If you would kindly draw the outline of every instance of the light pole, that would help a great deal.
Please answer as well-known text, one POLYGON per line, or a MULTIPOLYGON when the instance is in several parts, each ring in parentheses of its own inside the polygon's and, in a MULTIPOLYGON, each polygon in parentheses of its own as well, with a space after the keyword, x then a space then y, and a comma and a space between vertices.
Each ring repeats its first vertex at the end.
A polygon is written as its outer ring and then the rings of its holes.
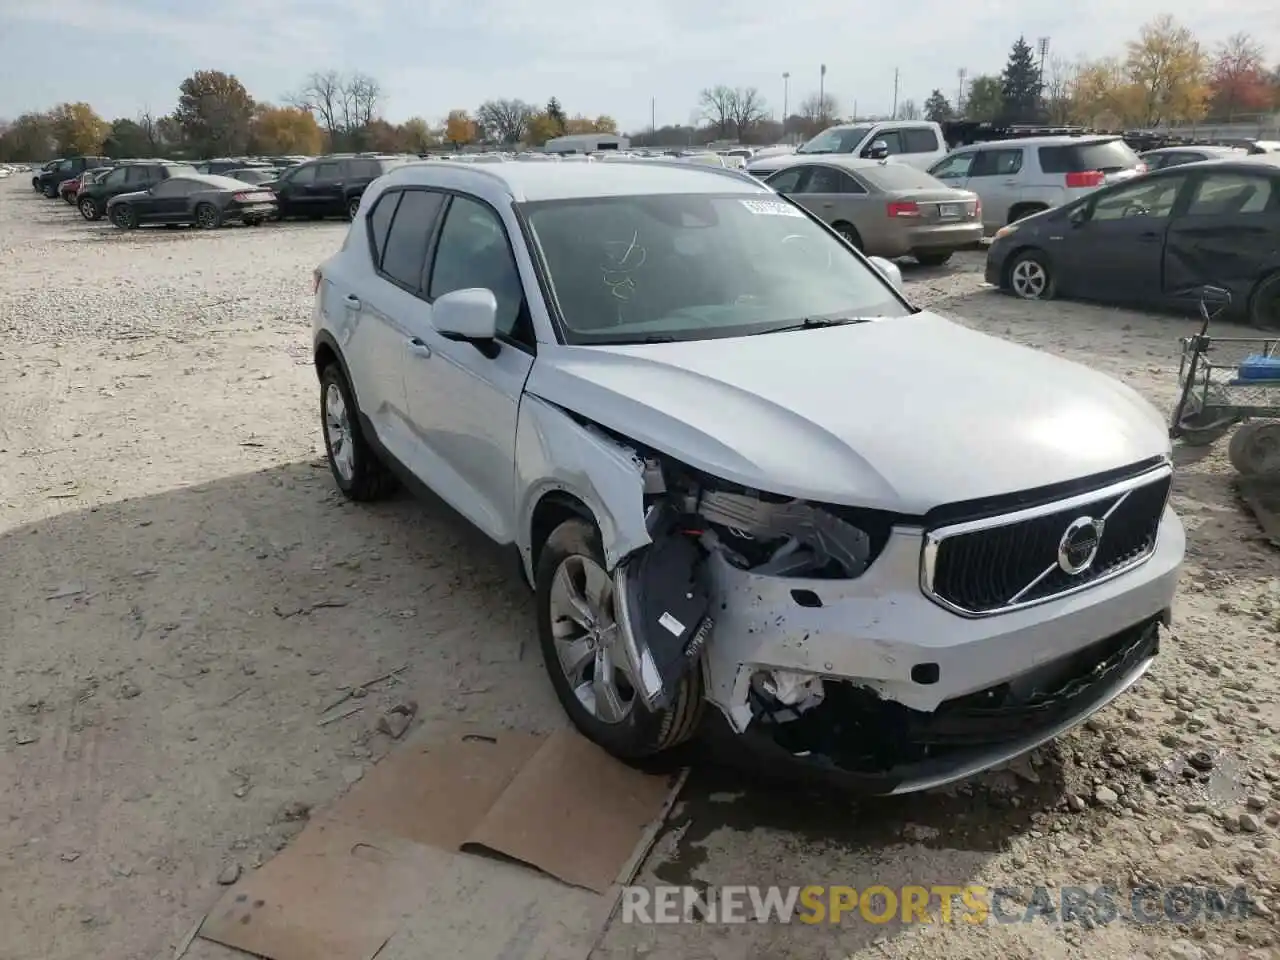
POLYGON ((1050 41, 1050 37, 1041 37, 1038 41, 1039 67, 1039 83, 1043 88, 1045 62, 1049 47, 1050 41))
POLYGON ((783 72, 782 77, 784 81, 783 125, 785 134, 788 115, 789 93, 789 82, 790 72, 783 72))
POLYGON ((825 63, 820 65, 820 79, 819 102, 820 117, 823 123, 826 123, 825 82, 825 77, 827 69, 825 63))

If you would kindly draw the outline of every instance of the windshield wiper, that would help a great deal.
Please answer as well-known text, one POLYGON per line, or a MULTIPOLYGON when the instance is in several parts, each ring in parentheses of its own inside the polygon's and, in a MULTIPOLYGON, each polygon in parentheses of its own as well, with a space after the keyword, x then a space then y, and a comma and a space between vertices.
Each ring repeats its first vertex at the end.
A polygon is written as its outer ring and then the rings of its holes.
POLYGON ((784 326, 771 328, 760 332, 765 333, 781 332, 805 329, 811 329, 842 325, 851 325, 869 322, 868 318, 854 317, 807 317, 796 323, 784 326))

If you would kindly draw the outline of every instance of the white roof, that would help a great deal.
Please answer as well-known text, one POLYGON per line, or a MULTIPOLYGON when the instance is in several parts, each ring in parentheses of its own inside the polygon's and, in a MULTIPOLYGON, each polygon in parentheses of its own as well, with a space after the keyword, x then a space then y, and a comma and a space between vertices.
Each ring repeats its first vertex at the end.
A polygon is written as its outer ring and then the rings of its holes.
POLYGON ((382 178, 388 186, 399 184, 417 184, 487 193, 499 188, 515 202, 597 197, 666 194, 706 194, 710 193, 773 194, 770 189, 747 175, 719 168, 687 163, 657 163, 644 158, 628 162, 564 164, 560 163, 531 163, 512 160, 479 165, 442 161, 410 163, 398 167, 382 178))

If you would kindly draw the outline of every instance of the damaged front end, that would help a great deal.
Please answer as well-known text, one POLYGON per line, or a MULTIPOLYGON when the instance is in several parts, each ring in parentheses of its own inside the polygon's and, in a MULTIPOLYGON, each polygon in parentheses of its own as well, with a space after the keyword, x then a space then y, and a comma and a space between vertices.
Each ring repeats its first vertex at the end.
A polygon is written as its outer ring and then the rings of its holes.
MULTIPOLYGON (((681 679, 702 660, 709 643, 715 643, 716 613, 728 604, 718 587, 714 561, 770 578, 854 579, 866 570, 887 536, 891 517, 868 513, 859 526, 847 518, 860 512, 816 506, 799 500, 733 487, 661 458, 643 458, 646 518, 651 544, 621 559, 614 572, 618 617, 624 647, 640 687, 637 692, 650 710, 666 709, 681 679)), ((821 681, 780 671, 765 678, 763 686, 797 712, 821 701, 821 681)))

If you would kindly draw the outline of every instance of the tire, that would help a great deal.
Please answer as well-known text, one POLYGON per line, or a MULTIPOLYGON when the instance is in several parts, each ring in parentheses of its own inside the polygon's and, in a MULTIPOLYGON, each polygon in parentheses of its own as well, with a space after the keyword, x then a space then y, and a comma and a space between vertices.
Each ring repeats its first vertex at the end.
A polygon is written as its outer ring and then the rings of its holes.
POLYGON ((952 256, 952 251, 945 252, 922 252, 913 254, 918 263, 924 266, 940 266, 948 262, 952 256))
POLYGON ((394 491, 396 486, 394 477, 374 452, 363 435, 357 406, 341 369, 337 363, 331 363, 320 372, 320 415, 327 459, 336 484, 345 497, 353 501, 366 502, 384 499, 394 491))
POLYGON ((1248 318, 1251 325, 1270 331, 1280 330, 1280 271, 1265 277, 1256 285, 1249 298, 1248 318))
POLYGON ((1228 446, 1228 457, 1234 469, 1243 476, 1253 476, 1262 475, 1280 477, 1280 421, 1254 421, 1240 426, 1232 436, 1228 446))
POLYGON ((74 194, 68 192, 61 195, 62 199, 69 205, 76 205, 76 198, 74 194))
POLYGON ((348 201, 346 211, 346 219, 349 221, 353 221, 357 215, 360 205, 360 198, 356 197, 357 198, 352 198, 348 201))
MULTIPOLYGON (((555 584, 562 571, 576 580, 579 572, 591 570, 606 587, 607 616, 612 616, 612 581, 605 572, 605 561, 599 533, 594 524, 576 517, 559 524, 541 548, 535 575, 536 611, 542 658, 558 700, 578 731, 614 756, 624 760, 635 760, 666 751, 688 740, 696 731, 702 715, 703 697, 700 667, 684 676, 669 708, 654 713, 645 707, 634 690, 622 713, 614 719, 606 719, 579 697, 561 659, 561 650, 567 642, 556 637, 557 626, 576 630, 586 644, 584 632, 576 624, 556 612, 560 605, 553 598, 563 594, 555 584)), ((599 653, 585 655, 580 688, 593 686, 594 673, 600 662, 599 653), (586 678, 585 671, 591 671, 591 679, 586 678)), ((615 665, 622 657, 615 653, 615 665)))
POLYGON ((1047 257, 1041 250, 1029 249, 1018 254, 1014 257, 1006 271, 1006 288, 1021 299, 1032 300, 1045 300, 1052 299, 1054 292, 1054 284, 1047 257))
POLYGON ((864 251, 864 245, 862 239, 855 228, 849 223, 841 221, 832 225, 832 228, 844 239, 857 250, 864 251))
POLYGON ((81 215, 86 221, 96 221, 101 219, 103 212, 95 201, 89 198, 86 198, 78 202, 78 208, 81 215))
POLYGON ((206 230, 218 229, 222 226, 223 220, 221 211, 213 205, 208 203, 201 203, 196 206, 194 213, 197 227, 206 230))
POLYGON ((58 195, 58 189, 56 185, 51 184, 45 186, 43 189, 43 195, 49 199, 56 199, 58 195))
POLYGON ((118 229, 131 230, 138 228, 138 223, 136 214, 134 210, 126 204, 122 203, 113 208, 111 212, 111 221, 118 229))

